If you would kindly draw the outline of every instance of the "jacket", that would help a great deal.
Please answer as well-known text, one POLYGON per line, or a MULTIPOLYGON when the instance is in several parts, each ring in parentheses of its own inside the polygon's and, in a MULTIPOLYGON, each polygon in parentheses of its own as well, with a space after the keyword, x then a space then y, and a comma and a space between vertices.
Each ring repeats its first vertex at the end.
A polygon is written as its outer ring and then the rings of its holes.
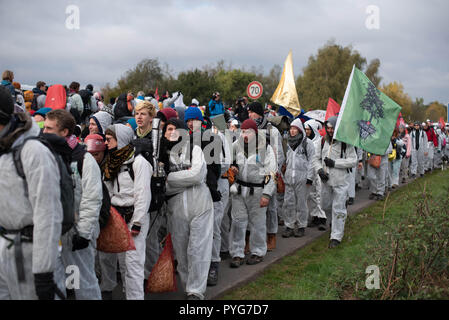
POLYGON ((294 151, 289 145, 287 146, 286 163, 286 170, 284 176, 284 182, 287 184, 292 185, 300 183, 304 183, 308 180, 314 181, 315 171, 313 164, 313 161, 315 153, 315 147, 312 141, 307 138, 304 128, 301 121, 297 121, 298 125, 303 135, 303 138, 300 143, 294 151))
MULTIPOLYGON (((233 153, 235 156, 235 160, 233 164, 238 166, 239 171, 236 178, 242 182, 260 184, 266 182, 266 177, 269 176, 268 184, 267 182, 263 188, 263 195, 270 199, 275 193, 277 186, 275 182, 275 175, 277 171, 276 158, 275 154, 271 145, 267 145, 263 139, 259 139, 260 142, 257 148, 257 154, 251 153, 247 156, 244 151, 244 144, 241 138, 233 143, 233 153)), ((242 186, 242 194, 244 197, 249 194, 250 188, 242 186)))
MULTIPOLYGON (((59 170, 57 163, 51 152, 39 142, 35 140, 30 140, 23 146, 21 158, 28 186, 28 196, 25 195, 25 189, 23 180, 17 174, 12 157, 12 152, 0 156, 0 226, 9 230, 19 230, 27 226, 34 225, 33 237, 32 270, 34 274, 39 273, 54 272, 58 254, 58 244, 61 234, 63 216, 62 207, 60 199, 59 170)), ((19 136, 11 147, 19 146, 27 137, 39 136, 40 131, 38 125, 25 114, 22 116, 32 123, 30 129, 19 136)))
POLYGON ((317 172, 321 169, 324 169, 329 175, 329 179, 326 183, 330 186, 335 186, 344 185, 347 177, 349 173, 348 169, 353 168, 357 165, 358 158, 355 150, 354 146, 346 144, 346 150, 343 154, 343 157, 341 157, 342 147, 342 142, 334 140, 331 148, 329 138, 326 134, 324 145, 315 156, 315 165, 317 172), (325 165, 324 160, 327 157, 335 161, 335 168, 329 168, 325 165))

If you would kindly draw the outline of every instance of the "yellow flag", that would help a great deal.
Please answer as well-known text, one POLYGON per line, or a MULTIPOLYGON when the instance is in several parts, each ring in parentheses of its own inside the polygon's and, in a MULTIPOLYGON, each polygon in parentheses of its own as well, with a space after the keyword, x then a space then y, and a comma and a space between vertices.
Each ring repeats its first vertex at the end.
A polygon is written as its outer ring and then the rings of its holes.
POLYGON ((295 80, 293 70, 292 55, 292 51, 290 51, 285 61, 282 76, 278 86, 271 98, 272 102, 285 108, 295 117, 299 115, 301 111, 301 109, 296 89, 295 80))

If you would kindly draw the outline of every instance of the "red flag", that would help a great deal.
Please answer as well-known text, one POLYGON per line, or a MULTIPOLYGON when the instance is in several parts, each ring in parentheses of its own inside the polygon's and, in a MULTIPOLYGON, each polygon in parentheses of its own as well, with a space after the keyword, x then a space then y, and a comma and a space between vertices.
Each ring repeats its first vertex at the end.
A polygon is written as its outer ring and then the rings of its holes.
POLYGON ((397 129, 400 125, 404 125, 405 127, 405 122, 403 118, 401 113, 399 113, 396 125, 397 129))
MULTIPOLYGON (((339 114, 341 107, 338 103, 331 98, 329 98, 328 104, 325 117, 325 121, 327 121, 330 117, 337 116, 339 114)), ((323 129, 319 130, 320 135, 324 137, 326 134, 325 128, 321 128, 323 129)))
POLYGON ((331 117, 336 116, 339 114, 341 106, 331 98, 329 98, 328 104, 326 112, 325 120, 327 120, 331 117))
POLYGON ((439 123, 442 130, 445 126, 445 122, 443 117, 440 117, 439 123))
POLYGON ((155 93, 155 98, 158 102, 159 101, 158 88, 157 86, 155 93))

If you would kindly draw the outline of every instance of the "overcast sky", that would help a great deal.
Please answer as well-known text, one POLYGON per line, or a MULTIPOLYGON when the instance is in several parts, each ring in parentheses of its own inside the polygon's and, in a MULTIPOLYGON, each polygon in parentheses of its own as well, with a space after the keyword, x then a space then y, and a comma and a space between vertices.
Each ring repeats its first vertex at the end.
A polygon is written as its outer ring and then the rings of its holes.
POLYGON ((158 58, 161 63, 167 63, 174 73, 213 64, 222 59, 236 67, 263 66, 266 73, 276 64, 282 65, 290 49, 292 50, 295 76, 301 74, 309 58, 330 39, 343 46, 350 45, 369 61, 378 57, 381 62, 380 74, 383 78, 382 84, 394 81, 400 81, 412 98, 423 97, 426 103, 437 100, 445 104, 449 103, 449 0, 420 1, 416 0, 398 0, 380 1, 376 0, 262 1, 179 1, 47 0, 34 1, 14 0, 0 0, 0 26, 2 30, 0 57, 1 70, 9 69, 15 72, 15 80, 32 86, 39 80, 54 83, 68 84, 75 80, 84 85, 91 82, 97 90, 108 82, 114 85, 123 74, 144 58, 158 58), (70 30, 65 24, 75 21, 65 12, 68 5, 77 5, 80 13, 80 30, 70 30), (369 4, 379 7, 379 29, 368 29, 365 22, 371 17, 366 11, 369 4))

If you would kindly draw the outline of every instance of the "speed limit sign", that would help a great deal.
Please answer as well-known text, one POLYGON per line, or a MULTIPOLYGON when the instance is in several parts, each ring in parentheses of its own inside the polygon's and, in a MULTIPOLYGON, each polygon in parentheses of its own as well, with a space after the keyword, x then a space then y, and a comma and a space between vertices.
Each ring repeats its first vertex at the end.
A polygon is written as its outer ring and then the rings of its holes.
POLYGON ((250 83, 247 88, 247 93, 248 97, 255 100, 261 97, 263 92, 263 87, 261 83, 257 81, 254 81, 250 83))

